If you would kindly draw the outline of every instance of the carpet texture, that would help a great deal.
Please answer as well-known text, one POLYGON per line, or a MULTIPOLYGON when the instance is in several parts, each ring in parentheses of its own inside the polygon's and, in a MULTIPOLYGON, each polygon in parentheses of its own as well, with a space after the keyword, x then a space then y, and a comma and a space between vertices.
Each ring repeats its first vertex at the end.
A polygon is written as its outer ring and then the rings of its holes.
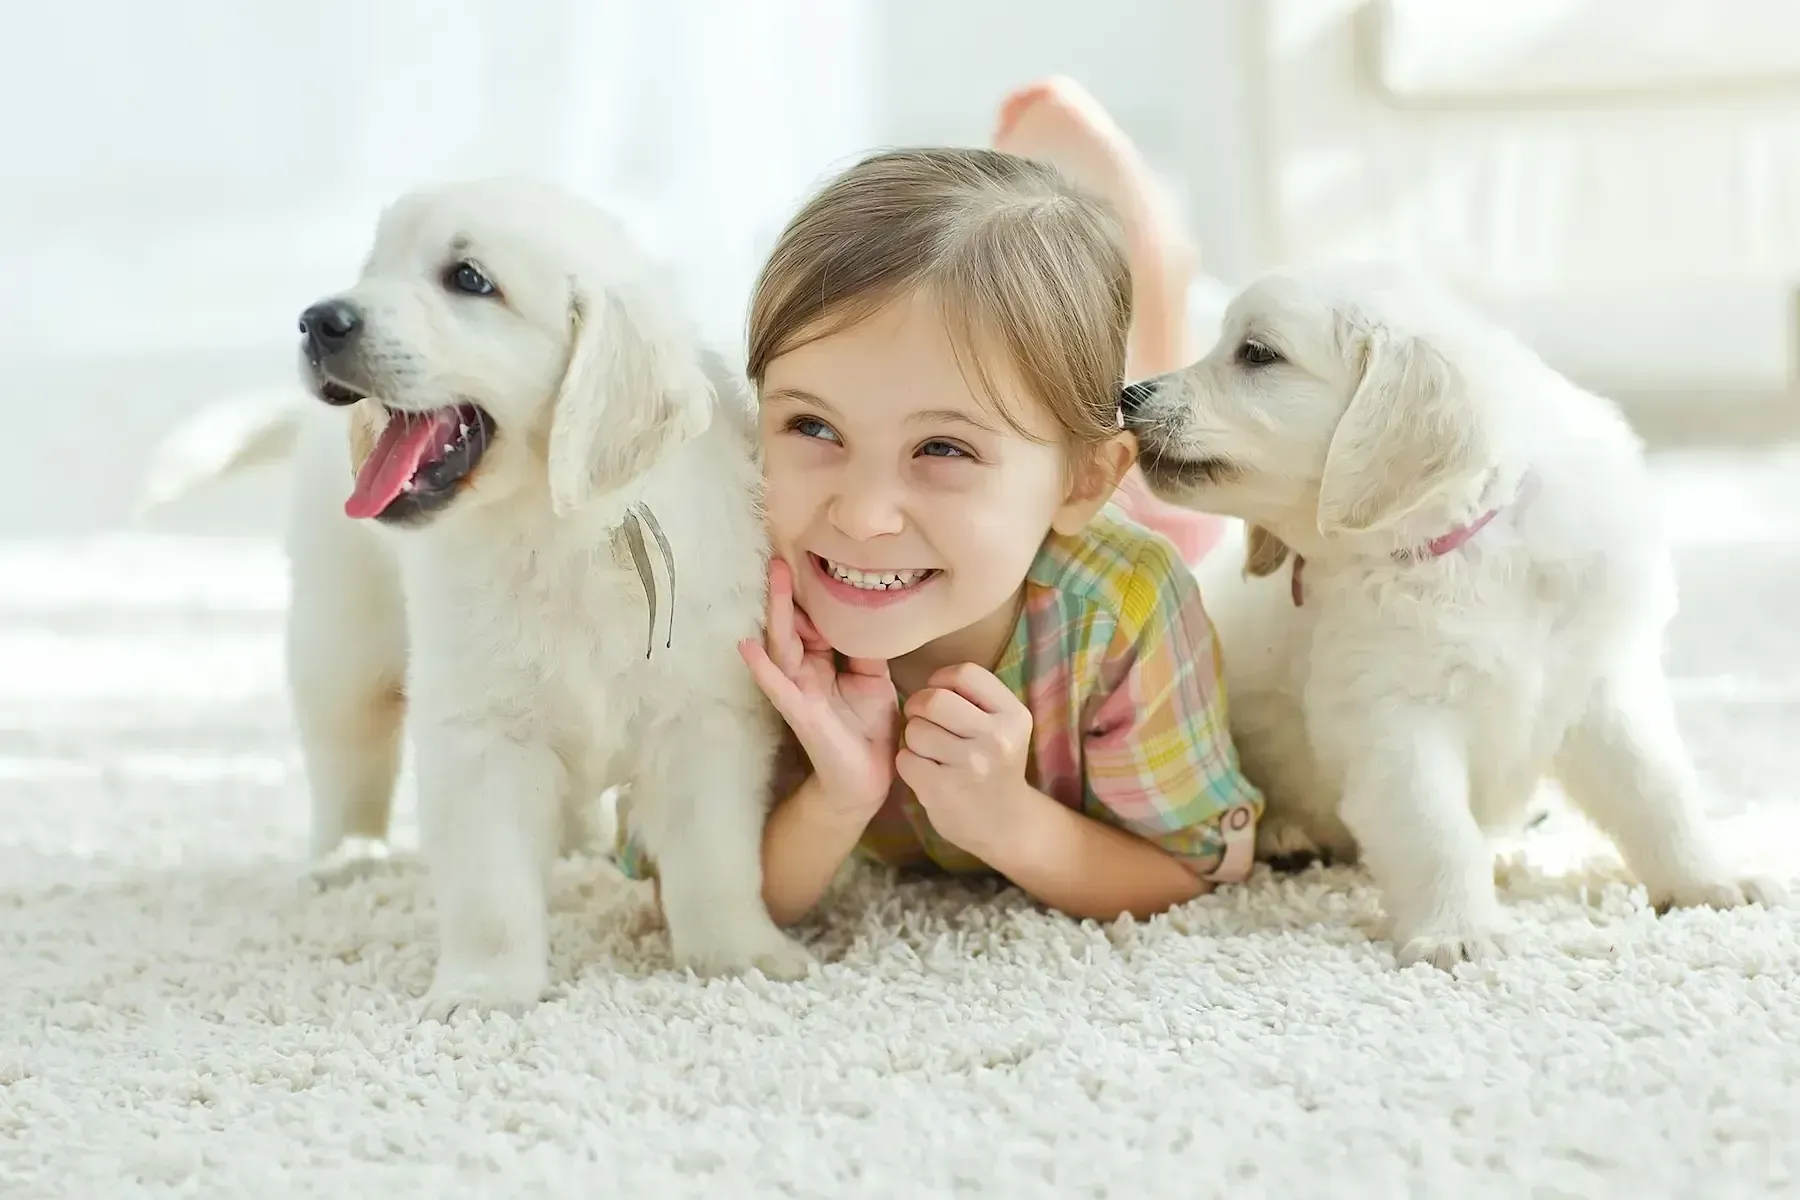
MULTIPOLYGON (((420 1025, 415 1014, 435 957, 427 876, 415 857, 340 891, 300 883, 306 803, 279 675, 283 561, 266 539, 127 537, 0 547, 0 1196, 849 1196, 1440 1197, 1760 1196, 1800 1189, 1800 915, 1790 911, 1651 913, 1591 831, 1560 808, 1500 859, 1505 900, 1524 930, 1519 956, 1457 974, 1394 969, 1390 947, 1367 936, 1377 905, 1362 876, 1346 869, 1255 880, 1145 924, 1083 925, 1044 914, 993 887, 863 876, 805 932, 827 964, 807 983, 697 982, 671 973, 661 935, 634 933, 643 898, 598 860, 566 860, 553 879, 554 970, 562 995, 523 1018, 420 1025)), ((1677 522, 1685 605, 1670 648, 1683 719, 1727 844, 1748 863, 1793 879, 1799 810, 1791 800, 1800 712, 1800 454, 1665 458, 1659 466, 1677 522)), ((411 796, 403 793, 401 839, 411 840, 411 796)))

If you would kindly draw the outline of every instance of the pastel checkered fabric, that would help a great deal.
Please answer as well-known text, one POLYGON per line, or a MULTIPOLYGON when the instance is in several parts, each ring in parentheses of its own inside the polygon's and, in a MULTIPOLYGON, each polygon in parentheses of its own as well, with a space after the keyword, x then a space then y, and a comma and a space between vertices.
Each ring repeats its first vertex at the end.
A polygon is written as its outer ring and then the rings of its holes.
MULTIPOLYGON (((1192 575, 1171 543, 1131 522, 1110 505, 1079 536, 1050 536, 1027 578, 1023 613, 995 673, 1026 705, 1035 721, 1028 780, 1051 798, 1156 843, 1214 882, 1239 882, 1249 875, 1263 796, 1241 773, 1228 730, 1219 645, 1192 575)), ((892 866, 931 865, 950 872, 984 872, 986 865, 936 835, 922 808, 905 788, 898 786, 858 846, 863 855, 892 866)))

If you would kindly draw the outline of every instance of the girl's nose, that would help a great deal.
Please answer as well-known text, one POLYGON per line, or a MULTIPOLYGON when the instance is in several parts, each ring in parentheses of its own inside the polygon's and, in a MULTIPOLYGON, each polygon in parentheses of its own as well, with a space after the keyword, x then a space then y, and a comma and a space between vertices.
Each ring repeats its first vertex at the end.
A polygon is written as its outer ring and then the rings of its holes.
POLYGON ((857 540, 866 540, 900 533, 904 527, 904 518, 901 509, 888 489, 878 487, 844 488, 834 497, 828 514, 834 526, 847 537, 857 540))

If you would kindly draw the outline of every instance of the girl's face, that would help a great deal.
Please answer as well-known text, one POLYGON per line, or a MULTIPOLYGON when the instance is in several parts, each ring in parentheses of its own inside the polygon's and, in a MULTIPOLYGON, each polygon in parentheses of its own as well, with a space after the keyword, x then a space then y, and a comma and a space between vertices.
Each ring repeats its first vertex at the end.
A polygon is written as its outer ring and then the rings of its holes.
MULTIPOLYGON (((775 552, 793 568, 797 601, 832 646, 848 656, 890 660, 975 630, 1010 630, 1020 588, 1043 540, 1053 527, 1070 533, 1080 528, 1104 501, 1112 480, 1095 495, 1071 495, 1063 433, 1052 416, 1024 392, 1010 371, 993 371, 998 399, 1039 441, 1011 429, 965 380, 939 307, 929 296, 903 296, 860 323, 773 359, 764 374, 761 407, 768 519, 775 552)), ((998 646, 970 647, 971 653, 992 653, 998 646)))

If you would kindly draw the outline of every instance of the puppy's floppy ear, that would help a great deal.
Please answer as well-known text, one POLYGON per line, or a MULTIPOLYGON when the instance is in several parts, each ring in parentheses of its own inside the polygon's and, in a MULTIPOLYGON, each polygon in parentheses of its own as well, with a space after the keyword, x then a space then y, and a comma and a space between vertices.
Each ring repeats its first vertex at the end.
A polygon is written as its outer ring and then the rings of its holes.
POLYGON ((714 408, 714 392, 695 351, 663 314, 613 292, 577 290, 571 312, 571 352, 557 396, 549 434, 548 477, 553 510, 560 515, 575 510, 594 497, 623 486, 649 470, 667 450, 706 431, 714 408))
POLYGON ((348 439, 351 476, 358 474, 375 446, 385 424, 378 400, 366 399, 350 407, 348 422, 348 439))
POLYGON ((1244 573, 1248 577, 1261 577, 1269 575, 1281 566, 1290 553, 1289 547, 1271 532, 1261 526, 1252 524, 1248 527, 1244 573))
POLYGON ((1368 340, 1361 380, 1332 437, 1323 470, 1317 517, 1321 534, 1371 531, 1394 523, 1419 507, 1446 485, 1489 464, 1489 449, 1475 406, 1460 375, 1440 353, 1418 339, 1396 339, 1378 330, 1368 340))

